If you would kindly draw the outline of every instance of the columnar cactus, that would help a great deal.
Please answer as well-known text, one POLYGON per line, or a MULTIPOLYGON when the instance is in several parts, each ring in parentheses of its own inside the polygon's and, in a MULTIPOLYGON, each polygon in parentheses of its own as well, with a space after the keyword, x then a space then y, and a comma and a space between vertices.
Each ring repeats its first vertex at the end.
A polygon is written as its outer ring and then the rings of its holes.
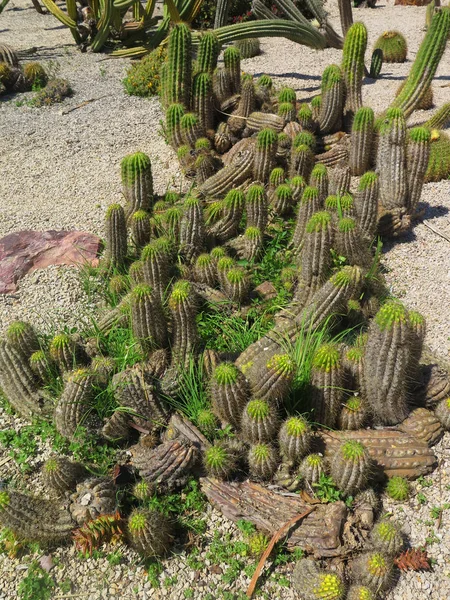
POLYGON ((245 440, 252 443, 271 441, 278 431, 279 423, 279 418, 275 406, 267 401, 259 399, 253 399, 248 402, 242 414, 241 423, 241 428, 242 434, 245 440))
POLYGON ((386 518, 382 518, 374 527, 370 535, 370 542, 374 549, 388 556, 396 556, 401 552, 405 544, 405 542, 399 527, 393 522, 386 518))
POLYGON ((176 23, 170 33, 168 40, 168 54, 167 58, 168 68, 166 83, 167 93, 167 100, 169 104, 176 103, 183 104, 186 108, 189 106, 191 86, 191 70, 192 66, 191 55, 191 48, 192 44, 191 33, 188 26, 183 23, 176 23))
POLYGON ((199 73, 194 77, 193 84, 193 100, 192 107, 195 113, 198 115, 201 128, 205 131, 213 130, 214 126, 214 109, 212 91, 212 76, 208 73, 199 73))
POLYGON ((296 108, 294 104, 290 102, 284 102, 279 104, 278 109, 278 115, 282 117, 287 123, 293 121, 295 121, 296 117, 296 108))
POLYGON ((250 381, 252 394, 255 397, 263 400, 277 403, 281 403, 289 391, 296 372, 296 363, 286 354, 275 354, 269 359, 264 361, 260 369, 257 377, 250 381))
POLYGON ((405 309, 399 302, 391 300, 385 303, 380 309, 371 324, 366 347, 364 372, 366 385, 367 397, 372 413, 378 422, 389 425, 394 425, 405 419, 408 413, 407 398, 407 374, 411 356, 410 343, 410 332, 407 313, 405 309))
POLYGON ((166 110, 166 130, 169 144, 176 149, 178 149, 183 146, 184 142, 181 127, 181 121, 185 113, 185 110, 183 105, 179 103, 171 103, 166 110))
POLYGON ((29 359, 33 353, 39 350, 40 346, 38 338, 33 326, 30 324, 23 321, 13 321, 6 330, 6 340, 8 344, 18 350, 24 357, 29 359))
POLYGON ((364 267, 369 267, 372 260, 371 254, 363 241, 361 233, 357 224, 356 220, 350 217, 342 217, 337 224, 337 230, 335 242, 335 248, 339 255, 345 256, 349 265, 358 265, 364 267))
POLYGON ((260 229, 256 227, 247 227, 242 237, 243 244, 240 252, 238 251, 239 256, 249 261, 254 261, 259 259, 261 255, 263 248, 263 237, 262 233, 260 229))
POLYGON ((42 474, 45 487, 51 492, 59 496, 70 490, 74 490, 76 485, 85 474, 85 469, 81 464, 72 462, 65 457, 53 456, 46 460, 42 467, 42 474))
POLYGON ((213 156, 207 154, 201 153, 196 159, 194 163, 195 179, 198 185, 200 185, 206 181, 210 177, 215 173, 216 169, 216 165, 213 156))
POLYGON ((233 46, 229 46, 224 52, 224 56, 223 56, 225 68, 229 75, 231 84, 231 90, 230 90, 232 94, 239 93, 241 89, 241 78, 240 53, 238 49, 233 46))
POLYGON ((205 135, 205 131, 201 124, 198 116, 194 113, 185 113, 181 119, 180 125, 182 138, 185 143, 192 148, 194 148, 196 144, 197 140, 205 135))
POLYGON ((203 214, 199 199, 193 196, 189 196, 184 202, 184 210, 180 225, 180 250, 187 262, 191 262, 197 255, 201 253, 204 243, 205 235, 203 214))
POLYGON ((146 558, 159 557, 165 555, 169 550, 174 538, 173 531, 173 525, 167 516, 154 509, 136 508, 131 513, 127 522, 127 537, 130 544, 133 549, 146 558))
POLYGON ((313 492, 315 484, 319 483, 320 478, 322 474, 326 472, 324 459, 321 455, 317 454, 309 454, 301 461, 299 472, 305 481, 310 487, 313 492))
POLYGON ((212 375, 210 382, 210 394, 212 401, 212 407, 215 414, 225 423, 229 423, 235 428, 239 428, 242 413, 250 395, 249 387, 245 377, 239 369, 232 363, 222 363, 217 366, 212 375))
POLYGON ((167 328, 160 298, 156 291, 146 284, 138 284, 131 290, 131 318, 133 335, 141 346, 143 352, 147 353, 155 348, 163 347, 167 345, 167 328))
POLYGON ((267 128, 260 131, 257 136, 253 175, 256 181, 265 183, 269 180, 269 176, 274 166, 277 146, 277 135, 275 131, 269 128, 267 128))
POLYGON ((328 171, 325 165, 318 163, 312 170, 309 183, 311 187, 317 188, 319 195, 319 200, 321 204, 325 201, 325 199, 328 195, 329 179, 328 175, 328 171))
POLYGON ((307 103, 302 103, 297 113, 297 119, 302 129, 306 131, 314 131, 315 127, 312 110, 307 103))
POLYGON ((350 151, 349 162, 350 170, 352 175, 361 175, 366 172, 370 161, 372 146, 372 142, 374 127, 374 115, 373 110, 369 107, 362 107, 356 111, 352 125, 350 141, 350 151))
POLYGON ((284 421, 280 429, 278 438, 279 442, 280 452, 284 460, 288 461, 292 464, 297 464, 309 451, 312 440, 312 433, 308 423, 302 416, 293 416, 284 421))
POLYGON ((93 421, 91 413, 92 409, 92 403, 95 393, 94 388, 95 380, 95 376, 89 369, 79 369, 72 372, 67 375, 63 392, 56 406, 54 417, 56 428, 61 435, 72 441, 76 440, 81 428, 91 429, 93 421))
POLYGON ((145 210, 140 210, 133 213, 130 218, 131 238, 132 242, 138 250, 150 242, 150 224, 149 215, 145 210))
POLYGON ((303 243, 307 224, 314 213, 320 210, 321 207, 318 189, 313 187, 306 187, 302 195, 298 208, 296 224, 291 242, 290 243, 296 253, 300 251, 303 243))
POLYGON ((273 114, 269 113, 259 112, 252 112, 249 116, 247 120, 247 126, 249 130, 255 131, 259 131, 263 129, 268 127, 275 130, 277 133, 281 133, 285 125, 284 119, 278 115, 273 114))
POLYGON ((361 231, 365 238, 372 241, 376 231, 378 218, 379 175, 372 171, 367 171, 360 179, 357 192, 355 196, 355 205, 358 222, 361 231))
POLYGON ((50 357, 45 351, 41 350, 36 350, 30 357, 29 363, 33 372, 37 375, 39 379, 43 384, 47 384, 51 379, 55 369, 55 366, 50 357))
POLYGON ((387 111, 386 116, 379 128, 379 138, 377 158, 377 168, 379 175, 380 201, 384 208, 389 209, 406 207, 407 197, 406 147, 405 145, 406 135, 406 124, 404 115, 401 109, 396 108, 392 108, 387 111))
POLYGON ((272 446, 266 443, 256 443, 249 447, 248 460, 250 477, 260 480, 269 480, 275 472, 278 465, 278 459, 276 451, 272 446))
POLYGON ((446 103, 440 107, 432 117, 425 122, 424 127, 432 130, 436 129, 437 130, 446 128, 450 122, 450 103, 446 103))
POLYGON ((361 397, 357 396, 353 396, 347 400, 345 404, 342 407, 340 412, 338 421, 339 429, 344 430, 357 430, 363 427, 368 418, 368 408, 365 400, 361 397))
POLYGON ((369 453, 365 447, 361 443, 354 440, 349 440, 340 445, 331 462, 330 473, 334 481, 340 490, 346 495, 353 495, 365 487, 369 478, 371 469, 369 453))
POLYGON ((364 74, 364 57, 367 45, 367 30, 365 25, 360 22, 355 22, 349 29, 344 40, 342 68, 344 76, 346 92, 344 110, 344 115, 350 125, 356 112, 362 106, 362 81, 364 74))
POLYGON ((331 266, 331 250, 333 239, 332 219, 330 213, 326 211, 320 211, 313 214, 306 226, 304 241, 304 246, 301 258, 301 264, 302 268, 301 273, 302 280, 306 288, 307 297, 310 297, 328 278, 331 266))
POLYGON ((198 343, 198 335, 197 326, 195 318, 197 313, 197 300, 196 295, 190 283, 184 280, 180 280, 175 283, 169 298, 169 307, 172 317, 172 337, 171 341, 172 361, 177 364, 186 364, 189 359, 190 355, 195 354, 198 343))
POLYGON ((241 189, 231 189, 225 197, 222 204, 223 212, 223 216, 214 226, 210 228, 210 234, 216 238, 221 242, 224 242, 233 237, 237 234, 245 205, 245 196, 241 189))
POLYGON ((50 355, 54 362, 58 365, 61 370, 66 371, 74 369, 77 363, 82 362, 84 357, 81 347, 67 334, 60 333, 54 336, 50 343, 49 349, 50 355))
POLYGON ((369 77, 373 79, 378 79, 380 75, 383 63, 383 52, 379 49, 375 49, 372 54, 371 58, 371 62, 369 72, 369 77))
POLYGON ((214 146, 216 150, 219 154, 223 154, 230 148, 232 143, 231 136, 231 130, 226 122, 221 122, 218 127, 216 132, 214 136, 214 146))
POLYGON ((307 559, 303 558, 298 561, 294 569, 293 576, 293 584, 295 588, 304 600, 344 600, 346 591, 344 582, 337 573, 321 570, 317 565, 313 559, 307 559))
POLYGON ((245 208, 247 216, 247 225, 250 227, 255 227, 259 229, 262 234, 267 226, 268 212, 267 200, 266 196, 264 186, 259 184, 252 184, 247 190, 245 198, 245 208))
POLYGON ((246 75, 242 80, 241 89, 241 93, 238 105, 236 109, 228 120, 228 125, 231 131, 236 135, 244 129, 246 125, 246 118, 255 110, 255 92, 252 78, 250 75, 246 75))
POLYGON ((407 147, 406 154, 406 165, 408 192, 408 210, 414 214, 420 199, 425 176, 428 166, 431 148, 431 133, 426 127, 416 127, 408 131, 407 147))
POLYGON ((204 465, 209 476, 215 477, 221 479, 228 479, 236 472, 238 465, 238 455, 225 443, 221 442, 217 442, 207 449, 204 455, 204 465))
POLYGON ((408 377, 411 381, 418 382, 420 379, 420 368, 419 364, 425 337, 426 329, 426 325, 424 317, 419 313, 415 311, 410 311, 408 315, 408 320, 410 331, 410 364, 408 370, 408 377))
POLYGON ((280 185, 284 183, 286 179, 285 175, 285 171, 283 167, 275 167, 271 172, 269 176, 269 189, 271 193, 280 185))
POLYGON ((199 192, 204 196, 209 196, 217 198, 223 197, 229 190, 238 186, 245 182, 251 175, 253 170, 254 154, 254 149, 249 148, 241 153, 230 165, 224 167, 211 177, 199 187, 199 192))
POLYGON ((387 591, 394 582, 393 573, 394 564, 392 559, 380 552, 368 552, 360 555, 352 561, 351 565, 352 579, 356 581, 360 584, 365 585, 378 595, 387 591))
POLYGON ((305 179, 301 176, 298 175, 290 179, 290 186, 292 191, 292 195, 293 201, 296 205, 299 202, 306 188, 306 183, 305 179))
POLYGON ((162 305, 164 299, 166 290, 169 283, 170 276, 170 272, 169 268, 171 256, 171 245, 168 238, 157 238, 143 248, 141 256, 142 264, 142 270, 143 282, 151 287, 160 300, 162 305))
POLYGON ((275 189, 270 202, 272 208, 274 213, 279 216, 285 215, 291 211, 294 205, 292 190, 289 184, 281 184, 275 189))
POLYGON ((228 271, 235 267, 235 260, 228 256, 222 256, 218 261, 216 266, 217 270, 217 275, 221 289, 224 291, 226 287, 226 278, 228 271))
POLYGON ((60 542, 70 537, 74 524, 67 509, 62 509, 53 501, 27 495, 12 490, 0 492, 0 523, 2 527, 10 529, 16 538, 28 541, 45 542, 60 542))
POLYGON ((232 302, 242 303, 247 297, 250 290, 250 279, 245 270, 240 267, 235 267, 229 270, 228 270, 224 279, 224 291, 232 302))
POLYGON ((209 285, 210 287, 214 287, 216 280, 216 270, 215 266, 214 261, 210 254, 205 253, 198 256, 195 263, 193 270, 193 274, 195 281, 209 285))
POLYGON ((343 395, 343 370, 338 349, 336 345, 329 343, 319 347, 314 356, 311 380, 311 405, 314 411, 313 415, 314 421, 332 429, 336 426, 343 395))
POLYGON ((216 68, 213 74, 213 91, 215 103, 217 107, 218 107, 232 95, 232 82, 231 73, 229 69, 221 68, 216 68))
POLYGON ((290 164, 290 177, 301 176, 307 181, 309 178, 314 165, 314 156, 313 152, 309 146, 305 144, 301 144, 296 146, 294 144, 291 149, 290 164))
POLYGON ((110 268, 122 268, 127 254, 127 234, 125 213, 123 207, 119 204, 111 204, 106 211, 105 228, 105 258, 106 262, 110 268))
POLYGON ((150 212, 153 202, 153 179, 150 158, 145 154, 141 152, 137 152, 126 156, 121 160, 121 174, 123 194, 127 202, 125 212, 127 221, 133 213, 139 210, 143 210, 150 212))
POLYGON ((332 64, 325 68, 322 77, 320 103, 317 99, 312 105, 314 111, 314 104, 319 104, 318 118, 319 127, 322 133, 329 133, 338 130, 341 126, 344 103, 344 79, 343 74, 339 66, 332 64))
POLYGON ((45 407, 44 396, 38 391, 39 383, 39 379, 30 366, 28 361, 18 349, 3 341, 0 344, 0 385, 6 397, 15 410, 25 418, 35 415, 40 415, 45 407))
POLYGON ((217 62, 220 51, 220 43, 216 35, 213 31, 207 31, 200 37, 197 60, 197 71, 201 73, 208 73, 212 75, 217 66, 217 62))
POLYGON ((427 91, 433 79, 440 61, 445 50, 446 44, 450 30, 450 10, 445 8, 434 15, 430 26, 425 35, 405 83, 404 88, 392 104, 393 107, 401 108, 406 118, 413 112, 420 103, 423 96, 427 91))
POLYGON ((336 166, 331 172, 330 178, 329 189, 329 194, 334 195, 340 196, 344 194, 349 191, 351 181, 351 177, 350 170, 348 166, 336 166))

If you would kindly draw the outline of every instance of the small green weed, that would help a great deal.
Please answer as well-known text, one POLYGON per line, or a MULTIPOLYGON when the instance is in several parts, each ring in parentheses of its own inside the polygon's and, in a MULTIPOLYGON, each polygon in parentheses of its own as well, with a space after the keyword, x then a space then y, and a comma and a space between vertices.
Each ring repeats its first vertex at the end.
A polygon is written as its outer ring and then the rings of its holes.
POLYGON ((53 591, 55 587, 55 583, 49 574, 38 565, 37 561, 33 561, 30 566, 26 575, 19 585, 18 590, 20 600, 50 600, 53 591))
POLYGON ((329 503, 338 501, 342 499, 342 493, 338 489, 335 484, 331 477, 326 475, 322 473, 319 479, 319 483, 313 484, 315 496, 323 502, 329 503))

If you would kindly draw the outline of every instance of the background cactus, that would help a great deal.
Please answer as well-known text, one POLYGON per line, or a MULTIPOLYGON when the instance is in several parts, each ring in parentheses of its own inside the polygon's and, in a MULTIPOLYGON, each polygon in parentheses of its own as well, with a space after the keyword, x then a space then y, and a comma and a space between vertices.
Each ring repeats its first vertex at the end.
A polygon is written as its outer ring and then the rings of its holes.
POLYGON ((239 40, 235 40, 234 44, 239 51, 242 59, 248 59, 257 56, 261 53, 260 42, 258 38, 246 38, 239 40))
POLYGON ((200 37, 197 60, 197 71, 200 73, 208 73, 212 75, 217 66, 217 62, 220 51, 220 43, 217 37, 213 31, 207 31, 200 37))
POLYGON ((183 105, 179 103, 171 103, 166 110, 166 129, 168 141, 173 147, 178 149, 184 145, 184 141, 181 129, 181 121, 185 113, 185 110, 183 105))
POLYGON ((343 442, 333 457, 331 463, 330 472, 333 480, 341 491, 346 495, 353 495, 357 492, 361 491, 366 485, 370 475, 370 471, 371 467, 369 455, 362 443, 352 440, 343 442))
POLYGON ((364 74, 364 57, 367 45, 367 30, 364 24, 360 22, 355 22, 348 30, 344 41, 342 65, 342 70, 344 77, 346 92, 344 110, 344 116, 349 126, 350 125, 356 112, 362 105, 362 97, 361 93, 362 87, 362 81, 364 74))
POLYGON ((401 63, 405 61, 407 56, 407 42, 403 35, 397 31, 386 31, 375 41, 374 50, 379 49, 382 51, 383 62, 388 63, 401 63))
POLYGON ((127 522, 127 536, 132 548, 146 558, 163 556, 167 553, 174 539, 173 532, 173 527, 168 517, 159 512, 154 509, 136 508, 131 513, 127 522))
POLYGON ((150 158, 145 154, 141 152, 137 152, 126 156, 121 160, 121 173, 123 194, 127 202, 125 215, 128 221, 131 215, 137 211, 142 210, 150 213, 153 203, 153 179, 150 158))
POLYGON ((183 23, 179 23, 174 26, 169 35, 168 44, 168 54, 167 59, 168 69, 166 81, 166 95, 168 104, 179 103, 186 107, 189 107, 191 87, 191 70, 192 66, 191 55, 191 48, 192 42, 189 27, 183 23))
POLYGON ((240 421, 242 412, 250 394, 248 384, 243 374, 236 366, 231 363, 222 363, 216 367, 211 378, 210 385, 210 394, 212 401, 213 412, 225 423, 229 423, 236 428, 240 428, 240 421))

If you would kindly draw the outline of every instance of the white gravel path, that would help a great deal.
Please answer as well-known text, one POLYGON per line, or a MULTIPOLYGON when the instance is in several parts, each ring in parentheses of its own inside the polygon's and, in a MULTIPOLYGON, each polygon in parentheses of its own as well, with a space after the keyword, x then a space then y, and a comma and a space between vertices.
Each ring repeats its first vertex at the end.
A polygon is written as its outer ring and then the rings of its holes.
MULTIPOLYGON (((162 193, 169 185, 181 186, 182 178, 173 152, 158 133, 162 113, 158 101, 125 96, 121 83, 128 60, 105 60, 103 55, 81 54, 73 47, 71 34, 51 17, 36 14, 29 0, 11 0, 0 18, 0 41, 21 49, 37 46, 39 51, 29 58, 59 65, 59 76, 68 77, 76 94, 61 105, 36 110, 16 102, 30 97, 26 94, 0 103, 0 236, 22 229, 84 229, 101 235, 104 210, 109 203, 121 200, 119 169, 120 158, 139 149, 151 155, 156 189, 162 193), (68 114, 61 113, 89 99, 102 98, 68 114)), ((56 592, 54 597, 98 599, 165 598, 175 600, 191 597, 186 590, 193 590, 195 599, 238 598, 250 581, 244 573, 231 585, 222 583, 222 573, 208 564, 205 551, 200 557, 201 567, 194 569, 187 565, 185 552, 164 561, 161 589, 153 591, 135 554, 126 549, 121 566, 111 567, 105 558, 80 561, 72 550, 60 549, 54 555, 61 562, 52 572, 58 582, 68 578, 74 583, 74 595, 56 592)), ((447 357, 449 349, 450 297, 450 244, 421 224, 403 242, 385 246, 384 263, 392 290, 409 306, 424 313, 428 323, 427 344, 436 352, 447 357)), ((434 485, 421 490, 425 499, 421 505, 416 494, 407 505, 386 504, 408 531, 413 544, 423 544, 428 537, 430 556, 437 561, 433 573, 407 574, 388 596, 388 600, 444 600, 450 597, 450 510, 444 509, 440 530, 430 515, 431 507, 444 506, 450 497, 450 435, 439 444, 440 467, 429 479, 434 485)), ((0 298, 0 332, 15 318, 27 318, 42 328, 78 322, 74 307, 88 313, 93 309, 92 300, 81 291, 74 269, 54 267, 26 276, 16 294, 0 298)), ((364 100, 379 112, 389 104, 401 79, 405 76, 424 33, 425 8, 395 7, 392 0, 373 9, 354 10, 355 18, 367 23, 371 45, 384 30, 398 28, 409 40, 409 61, 403 65, 384 65, 381 79, 364 87, 364 100)), ((322 71, 329 62, 340 62, 340 52, 332 49, 317 52, 283 40, 262 40, 263 55, 243 62, 243 69, 254 74, 270 73, 279 84, 293 85, 301 99, 309 100, 318 91, 322 71)), ((426 223, 450 237, 450 181, 426 185, 421 198, 426 207, 426 223)), ((29 558, 14 561, 0 554, 0 600, 18 599, 17 587, 29 558)), ((450 101, 450 87, 440 87, 449 82, 450 52, 448 48, 433 84, 436 105, 450 101)), ((208 536, 217 529, 238 536, 236 527, 210 508, 208 512, 208 536)), ((264 584, 262 598, 293 599, 293 592, 270 579, 264 584)), ((0 410, 0 428, 21 428, 25 423, 0 410)), ((330 8, 335 24, 337 9, 330 8)), ((425 113, 414 116, 418 120, 429 115, 425 113)))

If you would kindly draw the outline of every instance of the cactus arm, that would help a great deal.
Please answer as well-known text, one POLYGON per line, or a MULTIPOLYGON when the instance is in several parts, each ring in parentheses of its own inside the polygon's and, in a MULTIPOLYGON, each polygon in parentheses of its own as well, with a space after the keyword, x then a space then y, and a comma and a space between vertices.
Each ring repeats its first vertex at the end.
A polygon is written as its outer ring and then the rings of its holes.
POLYGON ((402 91, 392 103, 391 107, 401 108, 404 112, 406 118, 413 112, 420 102, 423 95, 430 85, 445 50, 446 44, 450 31, 450 8, 446 7, 434 15, 430 26, 421 44, 402 91))
POLYGON ((325 34, 325 38, 328 44, 332 47, 339 49, 343 48, 343 40, 341 36, 339 36, 327 19, 327 15, 323 8, 321 0, 305 0, 305 4, 308 9, 314 16, 320 24, 324 30, 325 34))
POLYGON ((113 0, 103 0, 101 3, 101 17, 98 26, 98 30, 96 35, 91 45, 91 49, 93 52, 97 52, 101 50, 109 34, 110 30, 110 26, 113 20, 114 16, 114 11, 113 0))
POLYGON ((182 20, 179 12, 178 9, 173 0, 166 0, 165 4, 167 7, 168 15, 169 13, 172 22, 177 23, 181 22, 182 20))
MULTIPOLYGON (((77 22, 77 11, 76 0, 66 0, 67 13, 69 17, 73 20, 76 25, 77 22)), ((81 39, 77 27, 71 29, 70 27, 73 38, 78 45, 81 41, 81 39)))
MULTIPOLYGON (((221 44, 225 44, 233 41, 247 38, 264 37, 284 37, 292 41, 317 49, 323 49, 326 45, 326 41, 323 35, 310 24, 304 24, 294 23, 287 20, 278 19, 274 20, 259 20, 230 25, 214 30, 221 44)), ((200 38, 196 33, 196 41, 200 38)))
POLYGON ((77 25, 76 21, 67 14, 57 6, 53 0, 43 0, 43 3, 46 9, 58 19, 63 24, 71 29, 76 29, 77 25))
POLYGON ((195 19, 199 12, 202 4, 203 0, 189 0, 180 12, 180 14, 184 22, 191 23, 195 19))
POLYGON ((252 11, 258 19, 265 19, 272 20, 276 17, 278 19, 266 5, 260 0, 253 0, 252 7, 252 11))
POLYGON ((215 17, 214 24, 214 29, 218 29, 225 26, 227 24, 230 5, 231 5, 231 0, 217 0, 217 4, 215 17))
POLYGON ((302 23, 304 24, 309 22, 291 0, 274 0, 276 6, 278 6, 287 17, 292 20, 296 22, 302 23))

